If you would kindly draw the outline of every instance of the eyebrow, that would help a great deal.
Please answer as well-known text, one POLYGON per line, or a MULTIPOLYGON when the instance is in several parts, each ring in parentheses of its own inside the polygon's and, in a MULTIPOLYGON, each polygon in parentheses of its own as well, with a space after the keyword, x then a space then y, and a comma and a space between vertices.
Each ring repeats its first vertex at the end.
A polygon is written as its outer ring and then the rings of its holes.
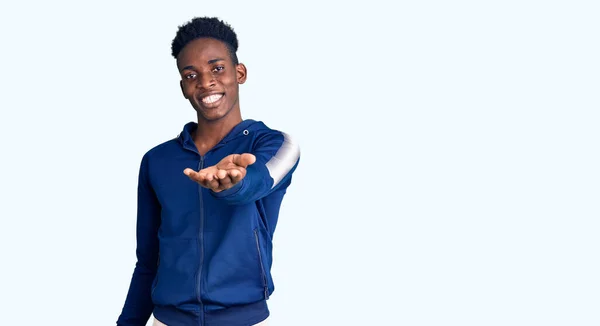
MULTIPOLYGON (((179 71, 188 70, 197 70, 193 65, 189 65, 184 67, 179 71)), ((215 58, 217 59, 212 59, 208 61, 208 64, 212 64, 220 61, 224 61, 224 59, 220 58, 215 58)))

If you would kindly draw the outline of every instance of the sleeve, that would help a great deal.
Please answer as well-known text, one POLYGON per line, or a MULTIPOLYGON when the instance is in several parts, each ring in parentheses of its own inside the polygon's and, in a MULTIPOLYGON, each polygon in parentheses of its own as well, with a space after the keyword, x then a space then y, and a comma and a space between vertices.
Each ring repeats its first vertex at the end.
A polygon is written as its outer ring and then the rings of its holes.
POLYGON ((273 132, 264 136, 258 141, 252 154, 256 155, 256 162, 248 167, 246 175, 240 182, 231 188, 220 192, 211 192, 213 196, 233 205, 241 205, 254 202, 270 194, 280 188, 290 184, 291 177, 299 162, 300 156, 300 149, 297 143, 288 135, 281 132, 273 132))
POLYGON ((120 315, 117 321, 117 326, 144 326, 148 320, 154 308, 151 297, 151 287, 156 274, 158 263, 158 231, 160 224, 160 205, 156 196, 150 184, 148 174, 148 154, 146 154, 142 160, 139 174, 138 187, 138 196, 137 219, 136 233, 137 245, 136 252, 137 260, 124 306, 120 315))

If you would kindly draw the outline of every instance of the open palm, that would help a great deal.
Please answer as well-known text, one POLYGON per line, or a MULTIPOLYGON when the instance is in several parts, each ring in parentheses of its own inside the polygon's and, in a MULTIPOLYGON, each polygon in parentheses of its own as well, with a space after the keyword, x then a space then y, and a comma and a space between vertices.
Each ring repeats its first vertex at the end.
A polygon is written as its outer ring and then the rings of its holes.
POLYGON ((234 154, 226 156, 217 164, 203 169, 197 172, 190 168, 185 169, 184 172, 189 178, 204 187, 212 190, 218 192, 231 188, 245 177, 247 167, 256 161, 256 158, 253 154, 245 153, 243 154, 234 154))

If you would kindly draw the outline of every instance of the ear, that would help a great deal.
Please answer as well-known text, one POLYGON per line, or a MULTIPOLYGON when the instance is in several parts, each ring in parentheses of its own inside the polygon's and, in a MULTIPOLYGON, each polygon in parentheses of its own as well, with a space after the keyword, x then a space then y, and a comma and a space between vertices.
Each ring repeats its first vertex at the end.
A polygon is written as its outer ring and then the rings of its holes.
POLYGON ((246 66, 242 63, 238 63, 240 64, 236 65, 236 72, 237 80, 238 84, 242 84, 246 81, 247 75, 247 71, 246 66))
POLYGON ((185 99, 189 99, 188 98, 185 93, 184 91, 183 82, 184 81, 180 80, 180 87, 183 95, 185 99))

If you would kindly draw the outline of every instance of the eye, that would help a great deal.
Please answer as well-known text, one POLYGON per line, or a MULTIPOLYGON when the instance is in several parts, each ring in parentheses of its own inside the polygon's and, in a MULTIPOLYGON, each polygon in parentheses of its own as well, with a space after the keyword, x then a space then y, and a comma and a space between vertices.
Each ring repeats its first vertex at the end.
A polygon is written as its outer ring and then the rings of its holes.
POLYGON ((189 79, 193 79, 196 78, 197 75, 195 74, 188 74, 184 76, 186 77, 185 78, 189 80, 189 79))
POLYGON ((223 66, 218 66, 214 68, 213 71, 214 72, 219 72, 223 70, 224 70, 225 67, 223 66))

